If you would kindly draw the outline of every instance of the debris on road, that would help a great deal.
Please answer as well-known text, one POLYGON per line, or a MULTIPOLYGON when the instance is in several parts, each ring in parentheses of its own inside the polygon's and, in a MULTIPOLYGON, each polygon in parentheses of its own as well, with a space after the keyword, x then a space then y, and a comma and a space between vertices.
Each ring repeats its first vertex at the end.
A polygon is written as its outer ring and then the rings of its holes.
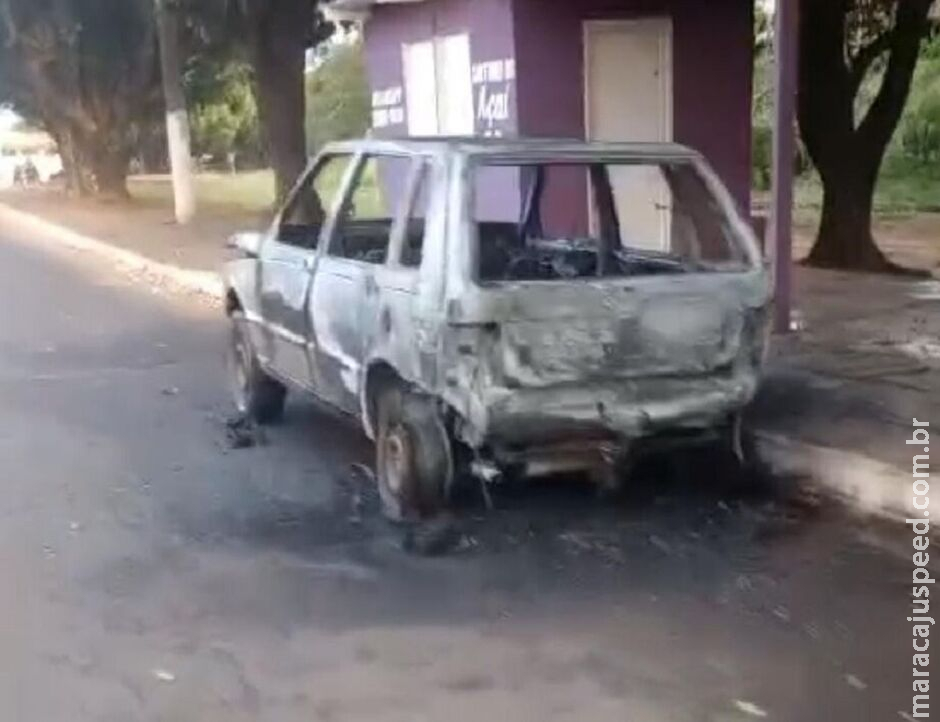
POLYGON ((423 556, 439 556, 452 551, 464 550, 474 546, 467 538, 451 515, 442 514, 434 518, 411 525, 407 527, 403 541, 403 547, 406 551, 423 556))
POLYGON ((169 683, 173 683, 176 679, 176 675, 166 669, 158 668, 153 670, 153 676, 158 680, 162 682, 169 683))
POLYGON ((736 699, 732 702, 736 709, 747 715, 758 718, 768 718, 768 712, 752 702, 736 699))
POLYGON ((818 625, 813 623, 807 623, 803 625, 804 632, 812 639, 819 640, 821 636, 821 632, 818 625))
POLYGON ((173 397, 179 395, 180 391, 179 387, 167 387, 162 389, 161 393, 165 396, 173 397))
POLYGON ((366 500, 368 494, 376 489, 376 481, 374 471, 363 463, 350 463, 348 482, 343 484, 349 495, 349 501, 348 520, 353 524, 362 524, 367 505, 366 500))
POLYGON ((846 674, 845 679, 848 685, 856 690, 863 691, 867 689, 868 685, 862 680, 854 674, 846 674))
POLYGON ((248 415, 239 415, 228 419, 225 423, 227 440, 231 449, 242 449, 266 445, 267 439, 262 428, 248 415))
POLYGON ((593 534, 582 532, 567 531, 558 536, 559 540, 570 546, 577 553, 585 552, 594 555, 606 563, 611 564, 622 564, 624 560, 623 551, 619 544, 616 540, 604 537, 598 534, 593 534))
POLYGON ((361 463, 351 463, 349 469, 362 479, 367 481, 373 485, 375 482, 375 472, 369 467, 361 463))
POLYGON ((648 538, 650 545, 666 555, 672 555, 673 550, 671 545, 660 537, 651 534, 648 538))

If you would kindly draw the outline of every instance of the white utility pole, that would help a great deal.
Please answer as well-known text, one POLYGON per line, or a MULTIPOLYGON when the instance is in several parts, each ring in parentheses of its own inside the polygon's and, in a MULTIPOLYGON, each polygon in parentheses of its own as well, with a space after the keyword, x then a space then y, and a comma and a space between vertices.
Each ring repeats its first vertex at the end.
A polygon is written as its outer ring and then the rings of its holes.
POLYGON ((772 189, 772 200, 769 230, 769 248, 773 251, 775 302, 774 328, 779 333, 788 333, 791 329, 792 291, 792 218, 793 214, 794 158, 796 147, 796 133, 795 126, 799 55, 799 0, 776 0, 774 22, 774 111, 772 189))
POLYGON ((195 215, 195 199, 190 148, 190 132, 188 116, 181 80, 182 61, 180 56, 179 11, 178 0, 155 0, 157 27, 160 47, 161 67, 166 109, 166 123, 169 157, 172 176, 176 219, 179 224, 187 224, 195 215))

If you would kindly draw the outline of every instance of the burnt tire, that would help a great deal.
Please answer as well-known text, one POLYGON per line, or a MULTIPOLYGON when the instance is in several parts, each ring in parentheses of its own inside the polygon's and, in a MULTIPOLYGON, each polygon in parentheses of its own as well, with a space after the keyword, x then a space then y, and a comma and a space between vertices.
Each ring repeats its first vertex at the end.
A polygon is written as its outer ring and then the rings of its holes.
POLYGON ((384 514, 393 521, 412 521, 432 517, 441 511, 446 503, 454 473, 450 441, 433 400, 393 385, 382 391, 377 402, 378 420, 376 434, 376 477, 384 514))
POLYGON ((258 361, 248 337, 243 316, 236 311, 231 317, 228 370, 232 395, 238 413, 251 418, 262 425, 279 421, 283 416, 287 390, 284 385, 264 372, 258 361))

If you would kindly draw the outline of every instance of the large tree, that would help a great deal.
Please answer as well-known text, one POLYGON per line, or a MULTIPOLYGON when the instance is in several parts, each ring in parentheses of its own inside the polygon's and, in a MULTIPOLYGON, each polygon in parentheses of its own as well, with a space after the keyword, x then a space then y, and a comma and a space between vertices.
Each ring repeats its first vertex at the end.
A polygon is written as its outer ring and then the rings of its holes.
POLYGON ((151 121, 160 106, 159 79, 152 0, 0 0, 0 64, 3 68, 4 89, 19 109, 39 120, 58 142, 71 185, 79 191, 92 190, 108 196, 127 196, 126 173, 140 130, 151 121))
POLYGON ((248 41, 249 57, 254 70, 255 85, 263 137, 269 160, 275 172, 278 198, 283 198, 305 167, 307 156, 305 128, 305 98, 304 75, 307 49, 313 47, 332 33, 333 26, 324 20, 317 8, 317 0, 239 0, 244 33, 248 41))
POLYGON ((249 30, 250 56, 255 71, 256 93, 264 139, 270 162, 275 172, 277 195, 282 198, 303 170, 306 161, 304 75, 306 49, 309 45, 314 21, 313 4, 308 0, 244 0, 246 25, 249 30))
POLYGON ((801 133, 809 155, 821 175, 823 186, 823 207, 820 225, 808 262, 817 266, 876 271, 897 270, 876 246, 871 227, 874 191, 886 149, 904 111, 922 42, 929 30, 928 13, 933 0, 801 0, 799 93, 798 112, 801 133), (871 99, 861 98, 863 88, 875 83, 871 99))
MULTIPOLYGON (((222 67, 245 60, 250 67, 261 129, 261 138, 267 158, 275 172, 278 197, 283 197, 303 170, 307 156, 305 137, 305 99, 304 76, 306 51, 332 35, 333 27, 318 10, 318 0, 187 0, 191 27, 204 42, 198 56, 193 54, 191 70, 200 64, 206 67, 222 67)), ((201 83, 191 88, 196 91, 209 87, 201 83)))

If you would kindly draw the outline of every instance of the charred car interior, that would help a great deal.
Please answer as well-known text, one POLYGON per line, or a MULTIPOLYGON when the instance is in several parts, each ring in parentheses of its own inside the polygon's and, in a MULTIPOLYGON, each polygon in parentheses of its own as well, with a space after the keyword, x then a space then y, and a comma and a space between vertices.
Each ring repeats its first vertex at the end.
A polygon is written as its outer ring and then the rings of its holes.
POLYGON ((504 165, 483 165, 474 169, 474 185, 489 183, 507 185, 506 181, 518 179, 521 188, 517 222, 499 221, 490 210, 477 204, 474 217, 479 251, 479 281, 484 282, 620 277, 742 269, 746 262, 723 213, 693 165, 686 163, 515 163, 504 165), (564 197, 579 186, 588 201, 589 215, 578 218, 571 212, 579 208, 564 197), (638 200, 654 211, 653 215, 638 213, 638 200))

